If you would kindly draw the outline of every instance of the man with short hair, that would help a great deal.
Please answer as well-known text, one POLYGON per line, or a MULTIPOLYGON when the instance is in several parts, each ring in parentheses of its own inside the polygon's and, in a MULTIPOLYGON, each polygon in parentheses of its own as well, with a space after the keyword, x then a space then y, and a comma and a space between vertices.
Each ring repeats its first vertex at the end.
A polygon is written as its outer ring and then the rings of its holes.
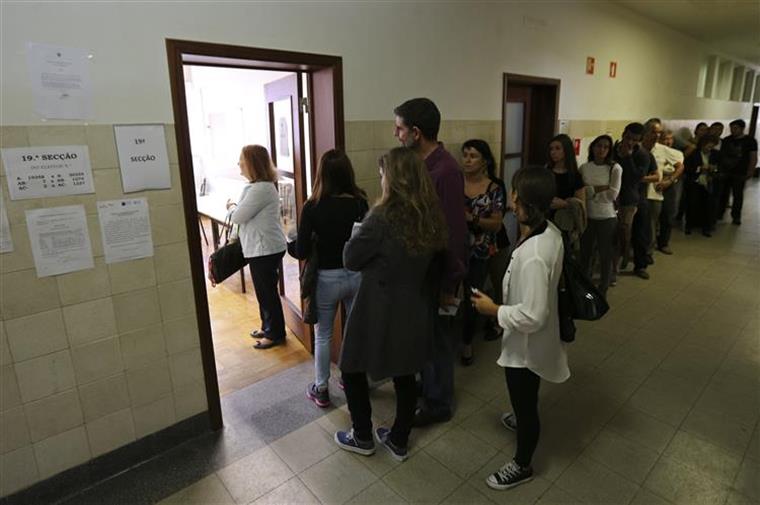
POLYGON ((746 124, 742 119, 736 119, 729 124, 731 134, 722 140, 717 180, 718 184, 717 218, 722 219, 726 210, 730 193, 733 198, 731 209, 732 224, 741 225, 741 214, 743 202, 743 194, 746 181, 753 176, 758 159, 757 155, 758 145, 755 139, 746 135, 744 131, 746 124))
MULTIPOLYGON (((662 196, 661 212, 659 218, 659 230, 654 236, 657 249, 664 254, 669 255, 674 254, 669 245, 673 224, 682 192, 682 186, 681 179, 684 169, 682 152, 672 148, 673 140, 673 133, 669 130, 664 130, 660 137, 660 141, 655 144, 651 151, 659 168, 662 172, 662 180, 654 186, 654 190, 662 196)), ((653 224, 653 234, 656 231, 653 224)))
POLYGON ((640 178, 639 187, 639 199, 635 216, 632 225, 632 243, 634 255, 634 275, 642 279, 649 279, 648 266, 654 262, 650 252, 650 245, 652 241, 652 225, 650 215, 652 210, 659 211, 659 200, 655 200, 657 205, 649 205, 652 203, 648 197, 648 189, 651 183, 660 182, 661 174, 658 170, 656 162, 651 152, 658 139, 662 128, 658 118, 654 118, 646 122, 641 143, 638 150, 642 154, 641 161, 644 175, 640 178))
POLYGON ((625 270, 629 261, 632 236, 632 229, 635 216, 638 211, 640 197, 639 186, 643 177, 647 174, 649 163, 649 157, 639 147, 645 127, 640 123, 630 123, 625 127, 620 141, 616 143, 613 149, 613 158, 622 168, 621 185, 618 200, 619 204, 618 213, 620 249, 619 253, 622 257, 620 270, 625 270))
MULTIPOLYGON (((395 135, 402 144, 416 151, 426 165, 439 198, 448 227, 449 239, 446 255, 446 269, 441 287, 440 306, 454 306, 455 294, 466 273, 467 249, 467 230, 464 209, 465 200, 463 175, 456 160, 437 139, 440 126, 440 113, 436 105, 428 98, 415 98, 405 102, 394 109, 395 121, 395 135)), ((423 371, 423 404, 415 416, 414 425, 419 427, 452 419, 454 405, 454 368, 455 348, 459 339, 453 330, 453 317, 439 315, 437 319, 431 359, 423 371)))

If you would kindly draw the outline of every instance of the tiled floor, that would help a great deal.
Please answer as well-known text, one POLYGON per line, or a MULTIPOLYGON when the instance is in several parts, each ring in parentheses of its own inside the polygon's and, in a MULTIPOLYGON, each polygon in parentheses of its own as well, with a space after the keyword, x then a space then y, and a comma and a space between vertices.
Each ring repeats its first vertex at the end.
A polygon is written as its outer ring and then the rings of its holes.
MULTIPOLYGON (((672 256, 656 255, 649 282, 625 275, 610 292, 612 310, 602 321, 581 324, 577 341, 569 347, 573 377, 564 385, 541 384, 542 435, 535 459, 536 479, 511 491, 495 492, 486 487, 483 479, 512 456, 515 435, 501 428, 498 415, 508 406, 502 372, 495 364, 499 343, 478 343, 475 366, 457 369, 458 412, 451 423, 413 432, 410 460, 399 465, 382 450, 368 458, 340 451, 331 440, 335 430, 350 425, 345 406, 320 412, 298 394, 267 407, 271 421, 299 418, 284 436, 254 432, 238 441, 257 439, 244 450, 236 450, 238 443, 229 443, 237 431, 269 417, 260 413, 250 416, 243 409, 221 436, 230 438, 224 460, 200 473, 194 483, 160 502, 182 504, 331 504, 352 503, 565 504, 580 503, 653 505, 662 504, 756 504, 760 502, 760 266, 759 184, 755 180, 747 191, 745 221, 741 228, 722 223, 713 239, 675 233, 672 256)), ((393 412, 393 396, 389 383, 373 391, 374 416, 386 422, 393 412)), ((308 368, 287 380, 293 388, 305 386, 308 368)))

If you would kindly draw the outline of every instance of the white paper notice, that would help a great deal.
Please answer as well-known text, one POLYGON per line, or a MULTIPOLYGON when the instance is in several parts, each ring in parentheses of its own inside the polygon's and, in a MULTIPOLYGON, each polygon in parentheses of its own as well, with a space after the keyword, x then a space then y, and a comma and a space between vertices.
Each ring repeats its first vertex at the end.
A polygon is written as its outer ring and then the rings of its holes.
POLYGON ((4 202, 0 201, 0 254, 14 251, 12 237, 10 229, 9 222, 4 202))
POLYGON ((80 205, 30 210, 26 211, 27 226, 38 277, 55 275, 92 268, 94 265, 84 206, 80 205))
POLYGON ((107 264, 153 256, 153 246, 147 199, 143 198, 98 202, 98 208, 105 259, 107 264))
POLYGON ((171 181, 164 129, 163 125, 123 125, 114 127, 124 193, 140 191, 147 189, 171 189, 171 181))
POLYGON ((89 71, 89 61, 88 52, 82 49, 70 48, 44 44, 27 43, 27 60, 32 92, 33 92, 36 112, 45 118, 56 119, 86 119, 92 117, 92 89, 89 71))
POLYGON ((26 148, 10 148, 2 149, 2 158, 6 169, 9 192, 12 200, 94 193, 93 179, 87 146, 75 145, 26 148))

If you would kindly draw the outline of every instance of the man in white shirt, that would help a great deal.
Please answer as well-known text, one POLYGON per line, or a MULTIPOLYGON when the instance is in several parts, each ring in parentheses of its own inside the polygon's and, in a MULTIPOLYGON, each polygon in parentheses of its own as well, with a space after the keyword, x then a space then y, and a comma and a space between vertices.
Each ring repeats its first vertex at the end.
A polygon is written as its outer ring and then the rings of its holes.
POLYGON ((653 229, 653 239, 656 243, 657 249, 664 254, 670 255, 674 253, 669 246, 669 242, 674 221, 681 197, 683 184, 680 180, 684 170, 682 151, 672 148, 673 140, 673 132, 665 129, 660 136, 660 140, 653 148, 651 152, 662 172, 662 180, 654 185, 654 191, 663 196, 659 218, 659 231, 655 234, 653 229))

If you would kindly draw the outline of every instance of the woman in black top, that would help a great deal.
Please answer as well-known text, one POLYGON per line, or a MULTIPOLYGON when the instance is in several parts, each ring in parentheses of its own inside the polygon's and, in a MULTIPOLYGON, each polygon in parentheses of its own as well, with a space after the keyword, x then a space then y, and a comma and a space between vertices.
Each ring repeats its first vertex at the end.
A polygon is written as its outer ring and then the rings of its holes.
POLYGON ((560 220, 557 216, 558 212, 566 210, 570 213, 578 212, 577 207, 582 207, 581 213, 585 220, 585 189, 582 177, 578 169, 573 143, 569 136, 560 134, 551 139, 548 146, 549 161, 547 166, 554 176, 556 188, 556 194, 551 204, 549 217, 560 229, 573 250, 579 249, 580 236, 585 228, 585 222, 578 227, 578 219, 574 219, 569 213, 560 220))
POLYGON ((294 256, 300 259, 309 258, 314 247, 317 251, 318 270, 315 301, 318 319, 315 337, 315 381, 308 386, 307 397, 322 408, 330 406, 328 383, 330 375, 330 352, 334 318, 338 303, 342 302, 347 315, 350 311, 360 282, 360 273, 345 270, 343 263, 343 248, 351 235, 354 224, 362 221, 368 210, 366 193, 356 186, 354 171, 350 160, 344 152, 337 150, 330 150, 321 157, 313 192, 302 210, 294 256))
POLYGON ((704 135, 699 139, 697 149, 685 158, 686 197, 688 201, 686 212, 685 233, 691 235, 693 227, 701 227, 703 236, 710 237, 716 220, 716 199, 713 180, 718 168, 719 154, 715 147, 719 140, 711 135, 704 135))

